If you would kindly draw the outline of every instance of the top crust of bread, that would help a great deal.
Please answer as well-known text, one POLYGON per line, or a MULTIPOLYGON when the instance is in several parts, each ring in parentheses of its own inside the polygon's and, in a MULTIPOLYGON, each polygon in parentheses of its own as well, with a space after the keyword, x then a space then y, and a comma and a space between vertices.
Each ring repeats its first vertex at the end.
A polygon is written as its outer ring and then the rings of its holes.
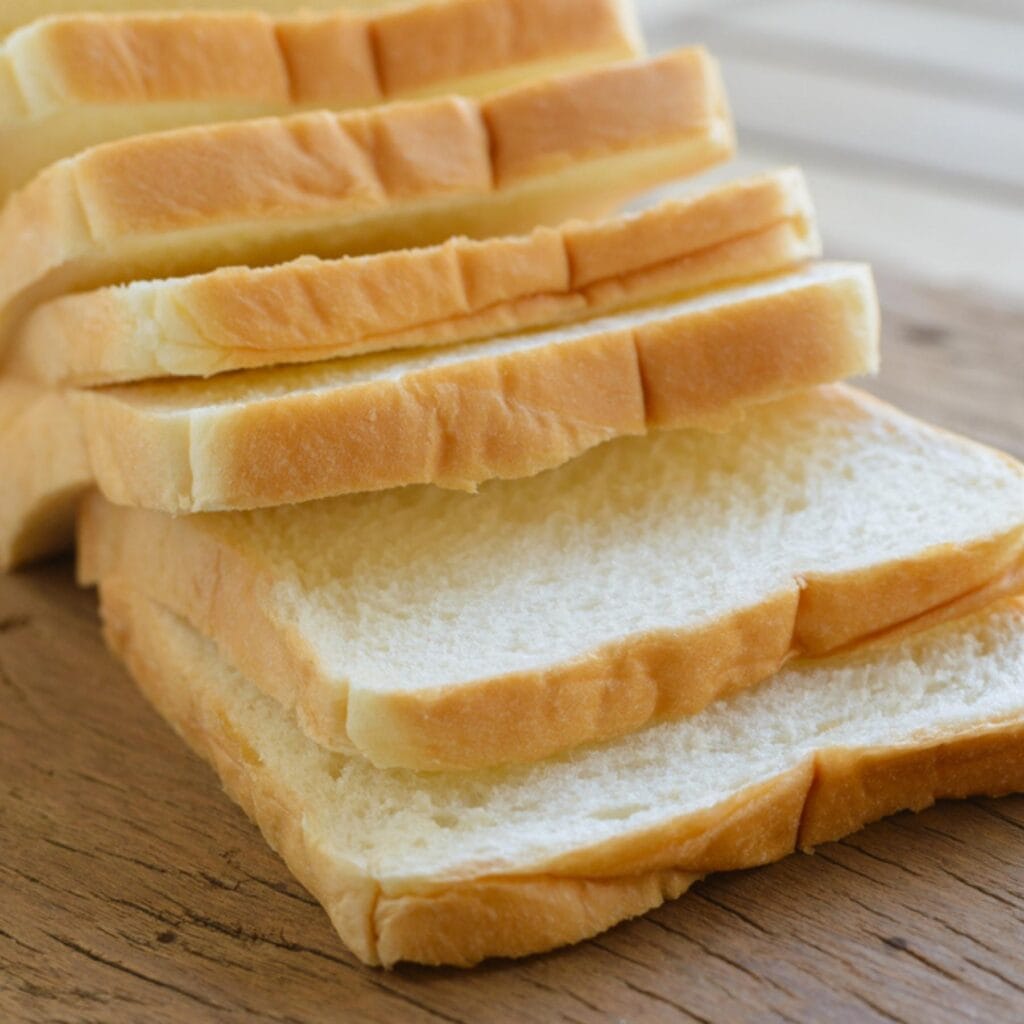
POLYGON ((651 185, 716 162, 731 153, 734 140, 716 65, 699 47, 648 61, 617 64, 555 77, 478 101, 449 97, 344 114, 317 113, 184 129, 104 144, 53 165, 9 199, 0 216, 0 330, 4 335, 33 306, 58 294, 142 278, 199 272, 234 263, 265 265, 304 255, 333 256, 434 243, 460 233, 478 237, 598 214, 651 185))
POLYGON ((525 235, 483 240, 452 239, 439 246, 330 261, 306 257, 267 269, 227 268, 198 276, 108 288, 53 300, 36 310, 15 337, 5 365, 10 373, 47 384, 92 386, 176 375, 208 375, 229 370, 428 345, 432 347, 578 319, 786 270, 819 254, 820 245, 809 195, 801 172, 791 168, 658 205, 646 212, 598 222, 577 221, 525 235))
POLYGON ((488 82, 501 81, 502 69, 546 61, 629 57, 638 49, 633 29, 614 0, 457 0, 443 4, 416 2, 399 10, 367 13, 350 10, 282 16, 259 12, 197 11, 74 15, 40 21, 17 32, 0 44, 0 63, 9 63, 19 86, 20 108, 0 109, 0 120, 34 119, 66 104, 142 103, 244 99, 285 107, 306 105, 361 106, 426 92, 465 91, 465 82, 486 74, 488 82))
POLYGON ((194 9, 218 11, 259 9, 266 12, 284 14, 293 13, 298 6, 311 11, 335 11, 339 6, 355 11, 385 10, 406 4, 410 0, 302 0, 301 5, 292 0, 4 0, 0 7, 0 36, 6 35, 19 27, 42 18, 85 13, 119 13, 129 10, 134 12, 149 11, 159 12, 164 11, 186 12, 194 9))
POLYGON ((0 196, 20 186, 47 164, 104 141, 190 125, 280 114, 322 105, 337 110, 447 92, 489 93, 543 73, 569 70, 636 55, 641 49, 634 27, 615 0, 457 0, 445 4, 421 3, 390 12, 368 14, 349 11, 276 17, 255 11, 79 15, 40 21, 15 33, 0 46, 0 141, 7 156, 0 170, 0 196))

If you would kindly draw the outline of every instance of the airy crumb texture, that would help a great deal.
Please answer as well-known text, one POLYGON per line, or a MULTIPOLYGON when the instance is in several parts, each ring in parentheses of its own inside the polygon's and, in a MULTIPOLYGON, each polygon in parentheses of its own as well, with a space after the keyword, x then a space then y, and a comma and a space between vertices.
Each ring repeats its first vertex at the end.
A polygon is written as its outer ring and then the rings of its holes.
MULTIPOLYGON (((864 818, 854 822, 840 810, 831 826, 857 827, 871 817, 907 806, 924 806, 937 796, 1007 791, 1024 782, 1021 758, 1003 750, 992 760, 998 737, 1012 732, 1019 740, 1024 712, 1024 634, 1021 605, 1011 603, 892 645, 813 665, 789 668, 759 688, 713 705, 689 720, 654 727, 614 744, 524 768, 445 776, 383 770, 313 745, 275 705, 220 660, 214 648, 170 614, 128 590, 105 592, 108 633, 161 711, 220 771, 225 782, 284 854, 303 882, 324 901, 345 938, 366 959, 401 959, 416 944, 374 929, 403 898, 433 896, 438 933, 445 929, 445 906, 473 896, 493 880, 512 889, 506 922, 498 915, 482 925, 488 936, 436 934, 427 961, 467 962, 473 951, 522 952, 517 935, 538 877, 595 879, 696 865, 684 862, 701 831, 714 833, 743 800, 755 808, 765 791, 797 777, 795 802, 766 805, 741 836, 727 837, 697 855, 703 871, 755 863, 766 854, 760 840, 781 826, 772 816, 785 812, 785 841, 770 857, 816 839, 798 829, 804 807, 819 820, 832 792, 861 780, 864 818), (898 765, 916 756, 923 764, 900 788, 898 765), (872 765, 893 765, 885 780, 871 778, 872 765), (369 881, 375 894, 354 911, 369 881)), ((582 925, 580 938, 614 922, 582 925)), ((545 922, 536 922, 536 936, 547 935, 545 922)), ((819 839, 829 827, 817 821, 819 839)))
POLYGON ((636 55, 639 45, 633 26, 614 0, 462 0, 446 4, 412 4, 397 11, 368 14, 350 10, 274 17, 258 11, 92 14, 37 21, 0 43, 0 143, 7 157, 0 168, 0 197, 19 187, 45 166, 94 145, 129 136, 193 125, 275 115, 323 106, 335 110, 363 107, 403 98, 453 92, 480 96, 534 77, 636 55))
POLYGON ((843 572, 912 556, 939 544, 957 544, 1024 526, 1024 480, 1020 468, 1001 457, 846 395, 797 398, 755 411, 722 436, 687 430, 610 443, 562 468, 530 480, 486 485, 476 496, 416 488, 203 520, 202 528, 210 528, 270 566, 281 603, 311 642, 328 678, 351 680, 356 687, 403 689, 451 684, 556 664, 633 633, 701 626, 736 608, 752 605, 804 575, 843 572))
POLYGON ((704 50, 691 48, 646 61, 619 63, 549 77, 477 100, 455 95, 338 114, 327 111, 191 127, 109 142, 53 164, 10 197, 0 213, 0 329, 6 335, 39 302, 70 292, 141 279, 177 276, 238 264, 264 266, 306 255, 334 257, 437 243, 455 235, 486 237, 603 213, 652 186, 719 162, 733 152, 734 138, 717 66, 704 50))
POLYGON ((343 749, 351 742, 380 766, 467 767, 540 758, 574 745, 635 731, 654 719, 690 715, 718 697, 759 683, 796 652, 820 655, 898 627, 914 627, 923 615, 949 616, 1020 585, 1024 532, 1024 472, 1007 457, 927 426, 855 391, 836 386, 757 408, 726 434, 681 431, 611 442, 552 472, 517 482, 487 484, 475 496, 417 487, 254 512, 173 518, 93 501, 84 509, 80 539, 81 576, 86 581, 119 577, 159 599, 214 639, 251 680, 291 708, 318 742, 343 749))
POLYGON ((436 346, 572 320, 783 271, 821 254, 820 243, 805 180, 797 169, 789 168, 662 203, 644 212, 596 222, 576 221, 522 235, 483 240, 453 238, 438 246, 329 261, 308 256, 269 268, 232 267, 179 279, 145 281, 68 296, 46 303, 34 312, 13 339, 6 366, 12 372, 44 383, 89 386, 168 376, 206 375, 242 368, 420 346, 436 346))

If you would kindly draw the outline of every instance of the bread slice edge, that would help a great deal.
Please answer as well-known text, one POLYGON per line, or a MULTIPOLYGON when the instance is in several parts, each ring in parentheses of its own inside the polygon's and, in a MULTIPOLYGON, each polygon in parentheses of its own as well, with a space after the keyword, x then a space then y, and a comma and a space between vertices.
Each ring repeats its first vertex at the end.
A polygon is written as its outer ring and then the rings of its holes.
POLYGON ((107 640, 128 666, 146 695, 197 753, 213 765, 228 792, 252 818, 298 879, 320 900, 345 943, 366 963, 392 965, 400 961, 468 966, 493 956, 522 956, 585 939, 678 895, 705 873, 756 866, 853 832, 874 820, 904 809, 922 810, 939 799, 980 795, 997 796, 1024 789, 1024 719, 988 722, 889 747, 834 749, 809 755, 787 772, 745 789, 713 807, 607 844, 606 850, 586 850, 547 871, 514 876, 481 876, 418 891, 390 892, 350 864, 339 863, 306 832, 295 795, 261 767, 258 754, 210 698, 182 681, 180 656, 160 622, 169 615, 128 588, 112 582, 103 586, 103 601, 107 640))

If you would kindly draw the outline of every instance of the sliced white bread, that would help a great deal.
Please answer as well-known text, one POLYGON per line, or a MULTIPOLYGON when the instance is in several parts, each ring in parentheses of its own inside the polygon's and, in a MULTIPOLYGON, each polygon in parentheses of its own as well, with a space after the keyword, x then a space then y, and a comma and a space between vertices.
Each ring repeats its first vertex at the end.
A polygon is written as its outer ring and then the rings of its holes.
POLYGON ((319 107, 337 110, 370 106, 397 99, 456 92, 471 96, 496 91, 533 77, 635 56, 642 49, 632 19, 618 0, 454 0, 448 3, 420 2, 393 12, 370 14, 341 11, 273 17, 260 12, 178 12, 76 15, 39 21, 16 32, 0 46, 0 200, 46 166, 89 147, 128 136, 198 124, 284 114, 319 107))
POLYGON ((0 344, 32 306, 60 294, 139 279, 196 273, 231 264, 266 265, 305 255, 332 257, 437 243, 458 234, 477 237, 516 232, 577 216, 594 217, 658 182, 690 173, 728 157, 734 139, 717 68, 705 51, 695 48, 640 62, 609 65, 550 78, 478 100, 452 96, 341 114, 319 112, 181 129, 104 144, 54 164, 9 198, 0 215, 0 344))
POLYGON ((526 768, 442 776, 379 769, 314 745, 281 710, 220 658, 214 647, 174 616, 113 580, 102 592, 108 642, 125 659, 149 699, 191 746, 214 766, 228 792, 254 820, 303 885, 322 903, 346 945, 366 963, 390 965, 401 960, 466 966, 491 956, 521 956, 586 938, 679 895, 705 873, 752 867, 842 836, 888 813, 927 806, 939 798, 1003 794, 1024 789, 1024 609, 1012 602, 896 644, 823 663, 788 668, 758 689, 718 702, 691 719, 655 727, 616 743, 526 768))
POLYGON ((118 576, 186 618, 259 688, 296 714, 303 730, 325 747, 357 750, 379 766, 456 769, 540 759, 570 747, 636 731, 651 722, 694 714, 715 700, 757 684, 797 654, 820 656, 898 629, 914 629, 1024 587, 1024 469, 1008 457, 932 428, 852 390, 834 386, 756 409, 726 435, 681 430, 609 443, 555 471, 523 481, 489 484, 476 496, 418 487, 250 513, 171 517, 86 498, 80 518, 80 576, 86 583, 118 576))
POLYGON ((873 290, 867 269, 856 265, 826 265, 766 282, 541 333, 428 350, 361 357, 287 370, 252 371, 201 381, 133 386, 70 394, 21 380, 8 388, 22 406, 34 403, 34 425, 0 439, 10 484, 0 528, 0 549, 41 531, 48 539, 44 548, 19 546, 5 567, 71 546, 70 516, 54 517, 50 509, 69 509, 83 482, 95 478, 76 408, 91 437, 98 477, 112 497, 131 497, 178 511, 207 504, 265 505, 305 497, 428 480, 452 485, 499 475, 528 475, 621 433, 639 433, 676 422, 720 426, 747 406, 801 386, 873 369, 877 358, 877 320, 873 290), (74 466, 75 491, 68 491, 68 466, 74 466))
POLYGON ((79 500, 93 480, 86 451, 80 437, 77 422, 62 395, 49 390, 7 379, 0 379, 0 463, 4 480, 0 488, 0 573, 65 549, 73 535, 74 516, 79 500))
POLYGON ((452 239, 438 246, 329 261, 306 257, 268 269, 233 267, 184 278, 140 282, 67 296, 39 306, 15 336, 4 367, 11 373, 44 383, 90 386, 168 376, 205 376, 229 370, 426 345, 436 346, 592 316, 791 269, 821 253, 810 197, 801 172, 791 168, 663 203, 645 212, 597 222, 577 221, 523 235, 484 240, 452 239))
POLYGON ((98 486, 112 501, 175 513, 248 509, 421 483, 469 491, 488 479, 525 477, 560 464, 613 437, 678 426, 722 428, 750 405, 877 368, 878 314, 871 274, 866 265, 826 263, 763 281, 554 328, 481 341, 221 375, 208 380, 174 379, 74 392, 69 396, 80 418, 98 486))

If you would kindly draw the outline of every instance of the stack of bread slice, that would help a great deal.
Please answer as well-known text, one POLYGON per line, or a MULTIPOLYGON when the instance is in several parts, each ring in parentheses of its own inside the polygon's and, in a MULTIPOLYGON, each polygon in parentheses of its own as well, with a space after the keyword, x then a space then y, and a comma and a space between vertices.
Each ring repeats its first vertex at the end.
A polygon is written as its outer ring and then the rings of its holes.
POLYGON ((79 579, 99 587, 107 638, 157 708, 202 756, 328 913, 348 947, 367 963, 472 963, 577 941, 680 894, 704 873, 758 865, 938 798, 1024 789, 1024 468, 1004 455, 925 425, 839 382, 877 369, 878 315, 870 273, 863 265, 822 262, 812 206, 796 169, 699 191, 632 215, 614 208, 649 188, 727 159, 734 140, 715 61, 699 48, 643 59, 631 10, 619 0, 452 0, 359 14, 240 14, 70 15, 15 31, 3 48, 11 94, 25 100, 0 130, 25 142, 0 219, 0 458, 0 561, 9 568, 68 545, 77 518, 79 579), (249 60, 266 62, 284 76, 242 74, 249 60))

